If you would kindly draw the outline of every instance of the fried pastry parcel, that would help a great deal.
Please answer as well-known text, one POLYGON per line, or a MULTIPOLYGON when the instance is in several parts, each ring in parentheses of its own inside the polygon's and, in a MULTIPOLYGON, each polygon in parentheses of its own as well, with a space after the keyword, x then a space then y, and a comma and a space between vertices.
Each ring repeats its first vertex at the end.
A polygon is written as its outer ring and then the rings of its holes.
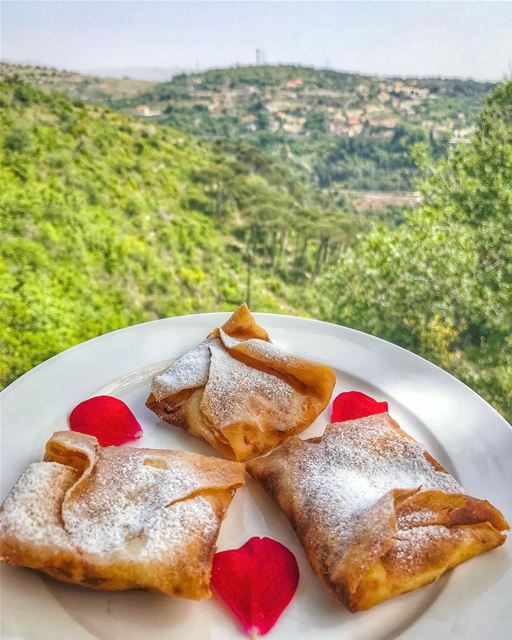
POLYGON ((402 431, 386 412, 365 418, 329 425, 322 437, 303 441, 295 436, 267 456, 247 463, 248 470, 277 501, 288 517, 297 533, 312 567, 319 579, 352 611, 367 609, 385 600, 428 584, 459 563, 502 544, 505 539, 503 532, 508 526, 501 513, 487 501, 465 495, 461 485, 415 441, 402 431))
POLYGON ((216 329, 202 342, 175 362, 164 372, 153 379, 147 406, 168 423, 185 429, 194 435, 203 438, 228 458, 243 461, 273 449, 290 436, 301 432, 312 423, 328 403, 335 383, 335 374, 329 367, 289 354, 272 344, 265 330, 256 323, 247 306, 243 304, 220 329, 216 329))
POLYGON ((5 500, 0 515, 0 558, 8 564, 38 569, 60 580, 102 590, 147 589, 194 599, 209 597, 211 565, 220 526, 236 489, 244 484, 244 469, 242 464, 180 451, 109 447, 101 448, 94 437, 62 430, 47 442, 45 460, 29 465, 5 500))

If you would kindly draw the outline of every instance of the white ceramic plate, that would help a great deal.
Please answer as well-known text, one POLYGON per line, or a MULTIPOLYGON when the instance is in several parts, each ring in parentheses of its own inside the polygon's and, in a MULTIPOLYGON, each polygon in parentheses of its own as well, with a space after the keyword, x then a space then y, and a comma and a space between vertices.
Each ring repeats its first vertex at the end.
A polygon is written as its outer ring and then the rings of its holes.
MULTIPOLYGON (((512 428, 484 401, 456 379, 424 360, 387 342, 353 330, 313 320, 267 314, 255 314, 275 342, 287 350, 332 366, 338 375, 335 393, 353 388, 390 402, 390 413, 442 463, 472 495, 489 499, 512 521, 512 428)), ((283 638, 354 640, 380 640, 398 637, 417 640, 481 640, 492 630, 493 640, 512 638, 512 543, 463 564, 432 585, 357 614, 348 613, 316 580, 286 518, 250 478, 246 487, 237 492, 221 531, 218 548, 236 548, 253 535, 270 536, 286 544, 298 558, 302 578, 296 596, 268 638, 272 640, 283 638)), ((151 376, 203 338, 212 328, 221 325, 228 314, 214 313, 161 320, 131 327, 91 340, 50 359, 16 381, 1 394, 2 440, 1 496, 2 500, 28 463, 40 459, 45 442, 53 431, 67 427, 67 414, 77 403, 93 395, 110 394, 125 400, 139 420, 145 433, 135 446, 182 449, 215 456, 214 450, 201 441, 158 420, 144 405, 151 376)), ((143 592, 101 593, 65 585, 32 571, 1 566, 2 639, 7 640, 84 640, 94 638, 113 640, 147 637, 152 640, 189 639, 229 640, 243 637, 236 623, 216 596, 207 601, 194 602, 143 592)), ((302 436, 320 435, 330 416, 330 406, 302 436)))

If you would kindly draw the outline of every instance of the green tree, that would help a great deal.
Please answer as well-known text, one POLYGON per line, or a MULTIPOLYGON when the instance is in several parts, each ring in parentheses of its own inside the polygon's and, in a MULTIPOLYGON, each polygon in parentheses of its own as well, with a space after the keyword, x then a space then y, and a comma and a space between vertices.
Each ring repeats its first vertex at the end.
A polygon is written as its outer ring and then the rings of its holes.
POLYGON ((498 87, 481 114, 477 131, 470 144, 461 144, 452 151, 447 158, 425 166, 426 177, 421 184, 425 205, 407 216, 405 223, 396 229, 379 226, 358 242, 323 280, 323 310, 328 319, 376 334, 424 355, 456 374, 479 391, 510 419, 512 400, 512 81, 498 87))

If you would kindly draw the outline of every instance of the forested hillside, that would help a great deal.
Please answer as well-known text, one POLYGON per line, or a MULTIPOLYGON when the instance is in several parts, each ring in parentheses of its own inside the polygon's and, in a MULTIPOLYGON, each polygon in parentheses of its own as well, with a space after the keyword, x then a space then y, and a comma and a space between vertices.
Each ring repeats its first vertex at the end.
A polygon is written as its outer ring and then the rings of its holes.
POLYGON ((249 295, 256 308, 280 311, 305 310, 306 298, 296 284, 317 276, 338 258, 343 247, 350 243, 359 227, 356 219, 329 203, 255 148, 199 142, 168 127, 161 127, 55 94, 45 94, 22 82, 13 81, 0 84, 0 183, 1 236, 0 291, 2 310, 0 381, 4 384, 49 356, 87 338, 140 321, 177 314, 233 308, 249 295))
POLYGON ((423 355, 465 380, 511 420, 512 387, 512 82, 498 86, 477 122, 476 132, 468 142, 453 147, 447 158, 432 160, 429 142, 415 146, 414 154, 421 167, 424 205, 406 215, 400 225, 377 224, 368 234, 368 222, 316 189, 257 148, 237 142, 198 140, 174 129, 53 94, 45 94, 20 81, 1 83, 0 241, 1 361, 0 377, 3 384, 60 350, 106 331, 151 318, 193 312, 230 309, 249 296, 255 310, 305 314, 352 326, 381 336, 423 355))
POLYGON ((395 191, 413 189, 416 170, 409 153, 414 144, 422 142, 428 145, 434 157, 444 154, 451 143, 469 139, 485 97, 492 91, 493 84, 454 79, 427 79, 366 76, 319 69, 283 65, 246 67, 214 70, 190 75, 181 75, 168 82, 158 84, 133 99, 116 101, 118 107, 135 112, 137 105, 147 106, 150 117, 196 135, 233 140, 243 139, 271 153, 324 188, 395 191))

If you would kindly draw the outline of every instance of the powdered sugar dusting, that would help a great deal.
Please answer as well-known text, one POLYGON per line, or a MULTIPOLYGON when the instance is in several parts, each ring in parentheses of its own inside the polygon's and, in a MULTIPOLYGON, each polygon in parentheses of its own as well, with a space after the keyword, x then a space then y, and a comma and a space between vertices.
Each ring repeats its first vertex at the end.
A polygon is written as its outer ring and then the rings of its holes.
POLYGON ((291 363, 295 357, 281 348, 272 343, 257 339, 250 339, 245 344, 256 354, 270 360, 277 361, 283 364, 291 363))
MULTIPOLYGON (((343 551, 359 518, 382 497, 392 489, 434 489, 457 493, 463 490, 450 474, 436 471, 424 456, 424 451, 420 445, 397 434, 389 427, 387 414, 379 414, 365 418, 327 427, 321 443, 300 443, 286 459, 286 472, 288 481, 301 494, 302 520, 321 523, 322 530, 328 531, 339 543, 339 552, 343 551)), ((423 517, 428 519, 428 514, 424 513, 423 517)))
POLYGON ((184 389, 191 389, 200 387, 206 384, 208 377, 210 358, 210 352, 207 340, 202 342, 177 360, 163 373, 153 378, 151 390, 157 401, 174 394, 184 389))
MULTIPOLYGON (((263 359, 277 361, 284 364, 290 362, 294 357, 273 343, 259 339, 253 338, 243 341, 244 346, 254 353, 257 356, 265 358, 263 359)), ((222 342, 227 348, 233 348, 242 343, 242 342, 230 336, 221 329, 219 331, 222 342)))
POLYGON ((274 428, 282 430, 293 424, 289 414, 295 410, 294 399, 294 389, 278 377, 248 366, 232 357, 218 341, 212 341, 210 345, 211 359, 209 377, 202 400, 201 409, 207 413, 214 422, 216 427, 221 429, 227 425, 246 420, 248 414, 254 417, 272 412, 274 428))
POLYGON ((69 549, 73 546, 62 526, 61 507, 64 496, 70 485, 77 479, 78 475, 72 468, 54 462, 40 462, 31 464, 20 477, 17 483, 4 502, 0 516, 0 530, 2 537, 30 541, 35 545, 56 545, 62 548, 69 549))
POLYGON ((398 528, 404 530, 416 527, 425 526, 435 524, 438 518, 438 514, 428 509, 422 509, 418 511, 414 511, 402 514, 399 515, 397 520, 398 528))
MULTIPOLYGON (((221 328, 220 327, 219 332, 219 333, 221 340, 223 344, 226 348, 233 348, 240 344, 243 342, 233 337, 228 334, 221 328)), ((248 341, 244 341, 245 343, 248 341)))
POLYGON ((185 459, 177 456, 173 459, 171 469, 157 468, 162 460, 143 450, 122 451, 128 455, 118 456, 116 450, 106 449, 98 461, 87 489, 75 499, 64 503, 62 511, 65 527, 78 549, 90 553, 105 554, 123 548, 128 541, 138 538, 137 551, 138 557, 147 557, 163 552, 179 551, 179 547, 187 543, 188 527, 181 526, 176 530, 168 531, 169 521, 179 514, 181 519, 188 520, 190 526, 208 530, 217 525, 215 514, 206 499, 185 501, 177 511, 172 503, 209 484, 204 475, 185 459), (172 513, 162 514, 163 509, 172 513), (175 548, 169 549, 171 542, 175 548))
POLYGON ((462 536, 460 530, 456 528, 448 528, 441 525, 432 525, 428 526, 417 526, 413 528, 398 531, 394 539, 390 553, 392 554, 393 560, 401 571, 408 573, 412 573, 428 558, 435 554, 435 549, 438 548, 443 540, 449 540, 454 543, 460 540, 462 536))
POLYGON ((284 430, 294 423, 290 418, 290 413, 300 411, 300 398, 295 397, 293 387, 275 375, 251 367, 239 361, 229 353, 229 349, 233 349, 242 344, 258 359, 286 364, 291 362, 293 357, 270 342, 258 339, 239 340, 229 335, 221 328, 217 337, 210 337, 182 356, 163 373, 155 377, 152 382, 151 391, 158 401, 186 389, 205 387, 201 408, 207 413, 213 426, 218 429, 244 420, 248 413, 253 416, 261 415, 263 423, 270 412, 273 424, 277 430, 284 430))
POLYGON ((220 521, 209 501, 197 492, 207 489, 229 486, 235 476, 222 465, 234 464, 221 461, 216 466, 201 456, 191 457, 178 452, 137 449, 118 449, 113 447, 102 449, 87 483, 77 491, 71 490, 81 475, 71 468, 55 462, 41 462, 30 465, 6 499, 0 518, 2 537, 11 537, 17 540, 106 557, 112 554, 139 561, 162 558, 162 553, 167 561, 182 554, 188 545, 198 540, 210 540, 215 537, 220 521))

